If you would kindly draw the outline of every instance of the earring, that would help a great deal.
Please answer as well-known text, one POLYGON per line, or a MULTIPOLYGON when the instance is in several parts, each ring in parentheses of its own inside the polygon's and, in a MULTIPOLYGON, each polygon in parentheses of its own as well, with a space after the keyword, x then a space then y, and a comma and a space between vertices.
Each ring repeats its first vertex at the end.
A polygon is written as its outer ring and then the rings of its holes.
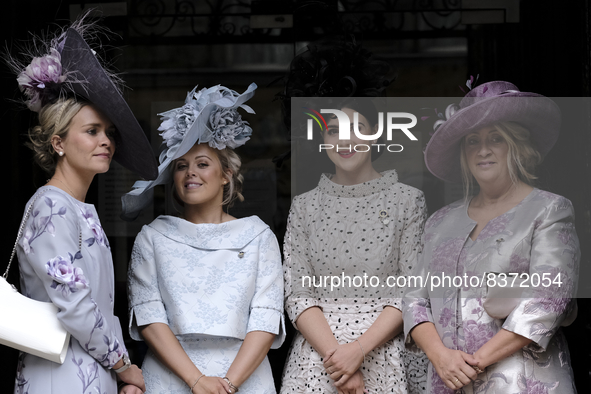
POLYGON ((58 154, 60 157, 64 155, 64 152, 63 151, 59 151, 58 154))

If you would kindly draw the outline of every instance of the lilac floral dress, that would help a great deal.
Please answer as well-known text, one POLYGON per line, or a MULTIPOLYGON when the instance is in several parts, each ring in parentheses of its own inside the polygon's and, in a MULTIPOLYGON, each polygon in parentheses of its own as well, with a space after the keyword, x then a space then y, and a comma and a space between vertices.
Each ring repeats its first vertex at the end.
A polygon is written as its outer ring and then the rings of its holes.
MULTIPOLYGON (((481 278, 484 273, 522 273, 551 279, 554 283, 547 287, 532 282, 506 319, 495 319, 488 314, 482 305, 488 293, 486 284, 480 286, 475 282, 457 287, 412 289, 404 300, 404 330, 409 348, 416 348, 409 333, 418 324, 429 321, 434 324, 445 346, 473 354, 503 328, 532 340, 530 344, 506 358, 486 368, 474 382, 455 392, 470 394, 565 394, 576 393, 567 344, 560 328, 577 304, 571 298, 575 294, 580 255, 578 239, 574 227, 574 212, 570 200, 551 193, 535 189, 514 208, 490 221, 473 242, 468 236, 477 224, 467 214, 467 205, 463 200, 446 206, 430 217, 426 224, 422 257, 421 274, 476 277, 481 278)), ((432 365, 429 365, 428 393, 439 394, 455 393, 444 385, 432 365)))
POLYGON ((25 353, 20 353, 15 388, 16 394, 116 394, 116 375, 110 368, 127 352, 122 339, 120 323, 113 311, 114 281, 113 264, 108 240, 101 226, 94 206, 80 202, 61 190, 51 186, 41 187, 26 206, 35 201, 17 249, 21 277, 21 291, 26 296, 39 301, 52 302, 59 308, 58 318, 71 335, 66 359, 62 365, 25 353))

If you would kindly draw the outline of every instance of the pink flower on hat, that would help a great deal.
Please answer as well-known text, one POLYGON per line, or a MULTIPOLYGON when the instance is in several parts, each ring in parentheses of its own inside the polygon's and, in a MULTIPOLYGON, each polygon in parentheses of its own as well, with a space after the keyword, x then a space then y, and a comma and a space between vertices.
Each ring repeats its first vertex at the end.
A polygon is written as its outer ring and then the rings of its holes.
POLYGON ((59 85, 66 80, 66 76, 62 74, 61 54, 55 49, 50 47, 50 53, 42 57, 35 57, 27 67, 18 75, 17 79, 20 88, 30 99, 26 102, 28 108, 35 112, 39 112, 44 103, 44 100, 49 99, 53 96, 58 94, 55 91, 59 91, 59 85))

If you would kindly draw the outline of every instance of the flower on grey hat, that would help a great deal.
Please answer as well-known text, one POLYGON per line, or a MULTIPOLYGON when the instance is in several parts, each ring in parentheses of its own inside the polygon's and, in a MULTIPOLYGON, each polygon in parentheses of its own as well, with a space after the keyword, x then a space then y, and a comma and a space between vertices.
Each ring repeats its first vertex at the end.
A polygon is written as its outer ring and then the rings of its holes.
POLYGON ((191 127, 199 113, 194 105, 190 103, 176 109, 174 109, 162 114, 162 123, 158 130, 164 132, 160 134, 163 138, 164 142, 168 148, 170 148, 180 143, 187 130, 191 127))
POLYGON ((211 125, 213 133, 213 137, 209 142, 210 146, 217 149, 223 149, 226 147, 235 148, 242 145, 249 140, 253 130, 248 126, 248 122, 243 121, 236 109, 218 108, 210 113, 209 121, 211 125))
POLYGON ((165 147, 160 156, 160 164, 168 158, 172 158, 189 130, 198 134, 197 143, 208 143, 210 147, 221 150, 227 147, 234 149, 246 143, 250 138, 253 129, 243 120, 236 107, 240 107, 253 114, 252 109, 244 104, 236 106, 234 105, 240 95, 231 89, 219 85, 209 88, 205 88, 198 91, 196 86, 188 95, 182 107, 173 109, 160 114, 162 122, 158 129, 161 133, 165 147))

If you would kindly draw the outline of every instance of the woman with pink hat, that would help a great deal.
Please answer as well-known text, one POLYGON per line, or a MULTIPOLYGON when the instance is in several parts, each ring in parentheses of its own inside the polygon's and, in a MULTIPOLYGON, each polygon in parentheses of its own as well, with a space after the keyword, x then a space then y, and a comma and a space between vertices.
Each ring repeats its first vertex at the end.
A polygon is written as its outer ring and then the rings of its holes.
POLYGON ((428 393, 576 393, 567 344, 560 327, 570 324, 576 315, 575 293, 580 254, 572 204, 564 197, 533 187, 534 169, 557 140, 560 126, 560 110, 552 100, 534 93, 521 92, 512 83, 497 81, 474 87, 462 100, 459 106, 449 106, 444 120, 435 123, 437 128, 425 151, 426 166, 435 176, 450 182, 463 181, 466 197, 439 210, 426 223, 420 273, 425 282, 408 292, 404 302, 404 328, 407 346, 422 349, 430 359, 428 393), (479 187, 473 196, 475 181, 479 187))

